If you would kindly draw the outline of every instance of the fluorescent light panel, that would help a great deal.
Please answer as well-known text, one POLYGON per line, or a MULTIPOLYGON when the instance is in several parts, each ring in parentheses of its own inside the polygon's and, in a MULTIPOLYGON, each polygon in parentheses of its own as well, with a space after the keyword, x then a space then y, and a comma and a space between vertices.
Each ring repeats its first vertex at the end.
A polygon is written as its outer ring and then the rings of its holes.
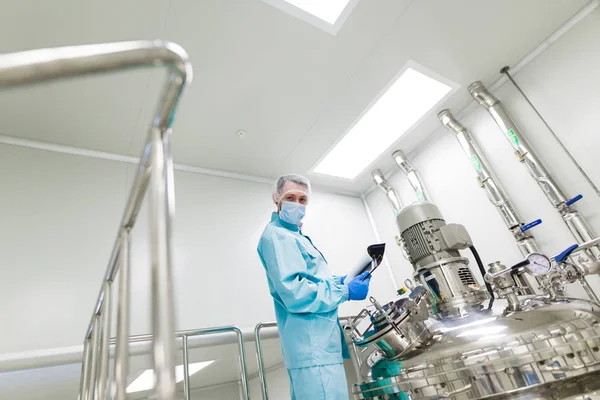
POLYGON ((283 0, 286 2, 332 25, 333 26, 348 4, 350 0, 283 0))
POLYGON ((451 87, 409 67, 383 94, 314 169, 316 173, 350 179, 354 179, 428 112, 447 94, 451 91, 451 87))
MULTIPOLYGON (((131 393, 150 390, 154 388, 155 381, 154 376, 154 369, 147 369, 127 387, 126 392, 131 393)), ((196 373, 212 364, 214 360, 209 361, 189 364, 189 375, 191 376, 196 373)), ((177 365, 175 369, 175 378, 177 383, 183 381, 184 375, 183 365, 177 365)))

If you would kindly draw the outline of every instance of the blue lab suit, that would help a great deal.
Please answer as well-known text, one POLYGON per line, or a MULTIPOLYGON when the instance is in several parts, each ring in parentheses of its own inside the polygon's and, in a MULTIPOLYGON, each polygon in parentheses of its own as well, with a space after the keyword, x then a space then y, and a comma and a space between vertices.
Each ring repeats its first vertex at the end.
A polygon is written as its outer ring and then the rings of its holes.
POLYGON ((349 353, 338 318, 337 308, 341 303, 348 300, 348 288, 332 275, 324 257, 307 236, 303 235, 298 226, 282 221, 277 213, 273 213, 271 220, 261 236, 257 250, 266 272, 269 287, 274 303, 284 360, 290 379, 292 400, 345 400, 349 399, 343 363, 343 358, 349 358, 349 353))

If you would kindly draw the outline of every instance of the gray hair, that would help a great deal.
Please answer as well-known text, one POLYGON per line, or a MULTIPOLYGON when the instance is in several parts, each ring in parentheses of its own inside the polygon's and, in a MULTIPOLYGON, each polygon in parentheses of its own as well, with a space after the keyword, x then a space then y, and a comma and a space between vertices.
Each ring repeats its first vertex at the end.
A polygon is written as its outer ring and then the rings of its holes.
POLYGON ((301 175, 297 174, 287 174, 278 178, 275 183, 273 190, 274 194, 277 194, 277 198, 283 195, 283 188, 287 182, 292 182, 305 187, 308 196, 310 197, 311 193, 311 185, 309 179, 301 175))

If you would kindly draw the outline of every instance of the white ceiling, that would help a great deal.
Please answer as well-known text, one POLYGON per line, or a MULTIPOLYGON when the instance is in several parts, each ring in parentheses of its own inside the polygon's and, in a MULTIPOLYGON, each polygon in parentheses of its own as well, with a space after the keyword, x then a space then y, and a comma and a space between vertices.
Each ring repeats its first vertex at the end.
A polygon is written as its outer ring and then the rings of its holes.
MULTIPOLYGON (((459 110, 471 100, 465 88, 474 80, 493 81, 499 76, 498 68, 518 61, 584 5, 587 0, 396 0, 360 1, 335 37, 260 0, 143 0, 88 2, 77 0, 4 0, 0 20, 0 51, 6 52, 42 47, 159 37, 179 43, 189 52, 196 73, 191 87, 185 94, 175 123, 173 151, 177 163, 272 178, 287 172, 307 173, 406 62, 414 61, 462 86, 441 106, 459 110), (243 140, 235 135, 240 128, 248 133, 243 140)), ((138 156, 153 112, 163 73, 145 70, 3 92, 0 96, 0 133, 84 148, 138 156)), ((388 170, 394 167, 390 155, 397 147, 409 152, 439 126, 434 112, 417 127, 406 134, 354 182, 314 177, 315 183, 347 191, 360 192, 371 184, 369 171, 376 167, 388 170)))
MULTIPOLYGON (((0 373, 0 399, 41 400, 76 399, 80 383, 81 363, 4 373, 0 373)), ((238 360, 237 344, 191 349, 189 357, 190 363, 215 360, 213 364, 193 375, 190 380, 190 389, 196 389, 210 387, 226 383, 239 381, 240 376, 238 360)), ((264 364, 266 369, 280 367, 283 362, 278 338, 262 341, 264 364)), ((146 370, 152 368, 151 355, 139 355, 130 358, 130 383, 146 370)), ((251 342, 246 342, 246 352, 247 374, 249 378, 256 377, 258 372, 258 368, 256 363, 255 348, 251 342)), ((128 400, 139 400, 147 398, 152 392, 148 391, 128 394, 128 400)), ((183 382, 176 385, 181 394, 183 390, 183 382)))

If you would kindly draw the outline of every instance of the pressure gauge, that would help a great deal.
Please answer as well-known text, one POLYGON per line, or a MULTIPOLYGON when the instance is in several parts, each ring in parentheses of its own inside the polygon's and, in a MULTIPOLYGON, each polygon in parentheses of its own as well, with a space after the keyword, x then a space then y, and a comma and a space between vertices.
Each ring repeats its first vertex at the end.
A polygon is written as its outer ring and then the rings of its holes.
POLYGON ((531 274, 535 276, 539 276, 548 274, 551 271, 552 267, 550 259, 546 256, 542 254, 538 253, 532 253, 527 256, 529 263, 526 267, 527 271, 531 274))

